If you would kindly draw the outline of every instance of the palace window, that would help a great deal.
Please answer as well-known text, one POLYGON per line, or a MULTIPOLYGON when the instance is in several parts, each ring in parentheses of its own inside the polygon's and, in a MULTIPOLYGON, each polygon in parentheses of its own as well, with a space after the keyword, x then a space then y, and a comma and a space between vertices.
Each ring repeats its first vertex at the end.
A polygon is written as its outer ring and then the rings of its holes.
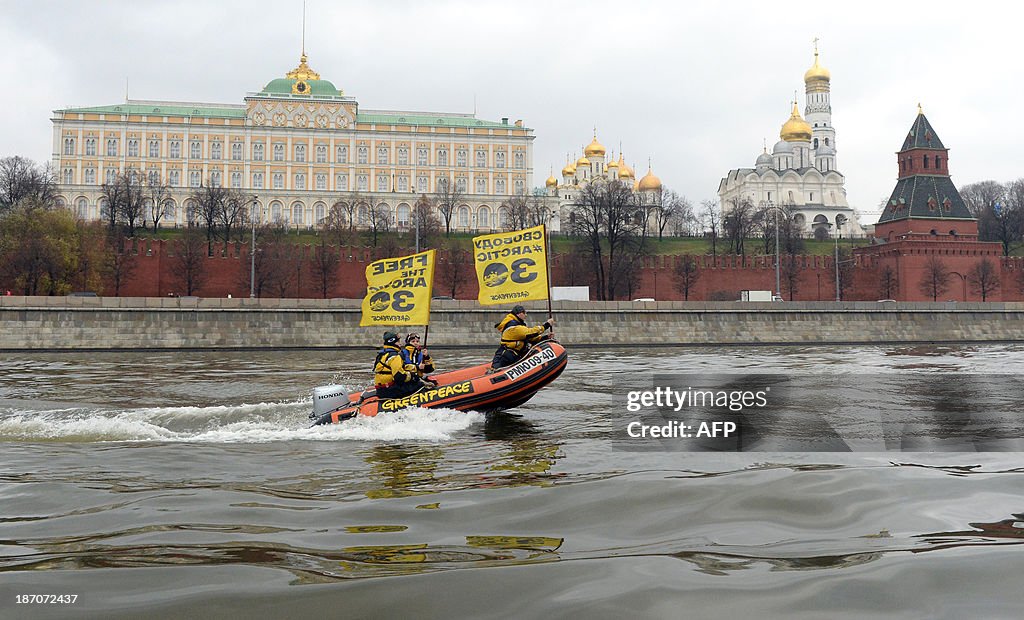
POLYGON ((447 192, 449 185, 449 178, 441 178, 437 179, 437 187, 439 192, 447 192))
POLYGON ((315 219, 317 224, 322 224, 325 218, 326 208, 323 203, 317 203, 314 207, 315 219))
POLYGON ((377 175, 377 192, 384 192, 388 191, 388 177, 385 175, 377 175))
POLYGON ((159 173, 155 170, 150 170, 147 174, 147 182, 149 186, 154 187, 159 184, 159 173))
POLYGON ((516 195, 521 195, 525 193, 525 185, 523 180, 518 180, 518 179, 514 181, 514 191, 516 195))
POLYGON ((212 171, 209 178, 211 187, 217 188, 221 187, 221 171, 212 171))
POLYGON ((231 148, 231 160, 238 161, 242 160, 242 156, 243 146, 242 142, 236 142, 238 141, 232 143, 231 148))
POLYGON ((409 188, 409 180, 407 176, 398 176, 397 179, 397 191, 402 192, 408 192, 409 188))
POLYGON ((175 159, 181 158, 181 150, 182 146, 180 141, 176 140, 172 140, 169 145, 169 157, 175 159))
POLYGON ((148 156, 151 158, 158 158, 160 151, 160 142, 157 140, 150 140, 148 144, 148 156))
POLYGON ((348 163, 348 150, 347 146, 337 146, 337 163, 348 163))
POLYGON ((460 193, 465 193, 467 190, 467 179, 461 177, 456 179, 456 190, 460 193))
POLYGON ((303 224, 304 216, 304 209, 302 205, 298 203, 293 205, 292 214, 292 223, 299 225, 303 224))
POLYGON ((506 183, 504 179, 497 179, 495 182, 495 194, 506 194, 506 183))
POLYGON ((422 166, 428 165, 428 149, 424 148, 419 148, 417 151, 417 165, 422 166))
POLYGON ((456 166, 461 167, 467 167, 467 158, 468 154, 465 149, 458 149, 456 155, 456 166))
POLYGON ((297 144, 294 148, 294 154, 296 162, 306 162, 306 146, 302 144, 297 144))
POLYGON ((63 142, 64 147, 63 154, 66 155, 73 155, 75 151, 75 138, 65 138, 64 143, 63 142))
POLYGON ((106 155, 109 157, 114 157, 118 155, 118 140, 115 138, 111 139, 108 139, 106 143, 106 155))
POLYGON ((176 170, 172 170, 168 172, 168 182, 169 186, 174 187, 178 187, 180 184, 180 171, 176 170))
POLYGON ((63 182, 65 185, 69 185, 73 183, 73 169, 69 168, 65 168, 63 171, 63 182))
POLYGON ((257 189, 262 189, 264 186, 264 173, 258 172, 253 174, 253 187, 257 189))
POLYGON ((96 172, 94 168, 86 168, 84 172, 84 176, 85 184, 91 185, 96 183, 96 172))
POLYGON ((427 177, 423 176, 419 176, 417 179, 417 192, 424 193, 428 191, 428 181, 427 177))
POLYGON ((273 189, 284 189, 284 173, 277 172, 272 174, 272 181, 273 189))
POLYGON ((315 176, 315 186, 316 190, 327 190, 327 175, 323 173, 317 173, 315 176))
POLYGON ((475 165, 478 167, 486 167, 486 162, 487 158, 486 151, 482 149, 478 149, 475 155, 476 161, 475 165))
POLYGON ((253 145, 253 161, 264 161, 264 145, 260 143, 253 145))
POLYGON ((388 147, 377 147, 377 164, 382 165, 388 165, 388 147))
POLYGON ((459 220, 459 225, 464 228, 469 227, 469 210, 467 206, 463 206, 459 208, 458 214, 459 220))
POLYGON ((356 187, 357 191, 368 191, 368 175, 357 175, 357 185, 356 187))
POLYGON ((495 153, 495 168, 505 168, 506 159, 506 155, 504 151, 499 151, 495 153))
POLYGON ((190 186, 195 188, 200 187, 201 183, 201 173, 198 171, 190 171, 189 176, 189 182, 190 186))
POLYGON ((404 147, 399 147, 397 155, 397 164, 403 166, 408 165, 409 161, 409 153, 408 148, 404 147))
POLYGON ((306 175, 303 173, 298 173, 294 175, 294 185, 293 189, 305 189, 306 185, 306 175))
POLYGON ((242 172, 231 172, 231 187, 239 190, 242 186, 242 172))
POLYGON ((316 145, 316 163, 327 163, 327 149, 326 145, 316 145))
POLYGON ((357 147, 357 164, 368 164, 368 148, 364 146, 357 147))
POLYGON ((88 203, 86 198, 80 198, 77 203, 77 213, 78 217, 82 218, 86 218, 88 213, 88 203))
POLYGON ((222 159, 222 142, 216 141, 211 144, 211 159, 216 160, 222 159))
POLYGON ((523 152, 517 151, 514 155, 514 167, 517 169, 521 169, 525 167, 525 156, 523 152))
POLYGON ((117 174, 117 170, 110 168, 105 168, 105 184, 111 185, 115 182, 117 174))
POLYGON ((403 203, 399 205, 396 210, 396 219, 398 226, 405 227, 409 225, 410 209, 408 205, 403 203))
POLYGON ((476 181, 476 194, 486 194, 486 179, 478 178, 476 181))
POLYGON ((438 149, 437 154, 437 166, 448 166, 448 153, 447 149, 442 147, 438 149))
POLYGON ((198 141, 192 141, 190 145, 190 158, 195 159, 201 158, 201 143, 198 141))
POLYGON ((284 161, 284 144, 280 143, 275 143, 273 146, 273 161, 284 161))
POLYGON ((345 174, 338 174, 336 177, 336 190, 341 191, 348 191, 348 176, 345 174))
POLYGON ((88 156, 96 156, 96 138, 86 138, 85 155, 88 156))

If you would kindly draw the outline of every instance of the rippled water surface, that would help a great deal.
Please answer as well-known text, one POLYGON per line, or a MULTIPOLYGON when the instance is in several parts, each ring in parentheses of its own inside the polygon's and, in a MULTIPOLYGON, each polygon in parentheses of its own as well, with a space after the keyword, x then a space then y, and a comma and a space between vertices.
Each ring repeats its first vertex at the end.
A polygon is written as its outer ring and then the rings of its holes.
MULTIPOLYGON (((671 348, 570 351, 570 364, 561 378, 517 411, 492 414, 420 409, 327 427, 308 428, 310 388, 333 381, 355 388, 368 381, 371 352, 232 352, 0 354, 0 617, 564 617, 1013 618, 1024 614, 1019 570, 1024 534, 1024 431, 1017 408, 984 415, 948 434, 949 422, 923 403, 917 378, 956 386, 959 376, 1021 375, 1024 346, 998 345, 973 347, 671 348), (692 450, 655 442, 623 442, 626 391, 650 386, 654 374, 745 372, 800 376, 797 402, 734 452, 692 450), (19 595, 75 594, 74 604, 18 603, 19 595), (891 431, 892 407, 916 411, 891 431)), ((443 368, 479 363, 489 351, 434 351, 443 368)))

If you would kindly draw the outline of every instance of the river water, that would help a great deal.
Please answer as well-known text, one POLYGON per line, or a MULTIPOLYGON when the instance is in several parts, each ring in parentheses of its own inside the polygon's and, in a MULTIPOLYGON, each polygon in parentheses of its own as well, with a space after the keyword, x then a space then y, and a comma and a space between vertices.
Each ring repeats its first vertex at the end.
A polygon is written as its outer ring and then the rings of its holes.
MULTIPOLYGON (((517 411, 494 414, 415 410, 309 429, 310 388, 333 381, 354 388, 366 382, 372 353, 307 351, 0 354, 0 617, 400 617, 549 618, 566 617, 1009 618, 1024 615, 1024 592, 1017 569, 1024 535, 1024 445, 1017 380, 1024 367, 1024 346, 995 345, 964 347, 736 347, 570 350, 569 367, 558 380, 517 411), (667 419, 663 411, 629 412, 626 395, 677 373, 766 373, 792 379, 787 405, 747 424, 744 438, 727 445, 629 438, 629 421, 667 419), (921 384, 940 391, 964 385, 975 405, 942 395, 949 408, 928 401, 921 384), (29 595, 76 595, 74 603, 37 603, 29 595)), ((441 368, 479 363, 489 350, 434 351, 441 368)))

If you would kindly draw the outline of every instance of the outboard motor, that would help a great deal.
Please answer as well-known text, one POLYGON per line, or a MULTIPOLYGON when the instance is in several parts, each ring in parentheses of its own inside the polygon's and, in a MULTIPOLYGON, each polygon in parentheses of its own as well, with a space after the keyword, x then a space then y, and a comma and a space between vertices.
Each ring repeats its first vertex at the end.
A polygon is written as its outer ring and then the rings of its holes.
POLYGON ((331 412, 349 403, 348 391, 344 386, 333 384, 314 388, 312 396, 313 404, 313 410, 309 417, 311 420, 315 420, 326 414, 331 412))

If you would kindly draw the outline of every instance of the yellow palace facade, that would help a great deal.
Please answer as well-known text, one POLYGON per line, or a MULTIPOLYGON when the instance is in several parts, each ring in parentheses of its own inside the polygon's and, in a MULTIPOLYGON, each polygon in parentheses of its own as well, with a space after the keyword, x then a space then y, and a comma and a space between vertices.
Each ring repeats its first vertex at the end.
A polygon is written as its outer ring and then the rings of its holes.
POLYGON ((124 104, 56 110, 53 117, 53 168, 57 175, 60 202, 85 220, 102 218, 102 187, 123 173, 136 173, 146 182, 167 184, 172 198, 161 225, 184 225, 190 218, 190 196, 202 185, 233 187, 253 196, 262 219, 297 227, 318 226, 335 202, 357 201, 361 223, 366 224, 366 208, 386 206, 398 228, 408 226, 413 205, 420 195, 435 193, 449 183, 463 196, 453 215, 452 228, 467 230, 502 229, 506 215, 502 203, 514 194, 531 192, 534 133, 519 121, 486 121, 469 114, 361 110, 358 103, 310 68, 304 53, 298 66, 284 77, 272 80, 259 92, 246 95, 242 104, 128 101, 124 104))

